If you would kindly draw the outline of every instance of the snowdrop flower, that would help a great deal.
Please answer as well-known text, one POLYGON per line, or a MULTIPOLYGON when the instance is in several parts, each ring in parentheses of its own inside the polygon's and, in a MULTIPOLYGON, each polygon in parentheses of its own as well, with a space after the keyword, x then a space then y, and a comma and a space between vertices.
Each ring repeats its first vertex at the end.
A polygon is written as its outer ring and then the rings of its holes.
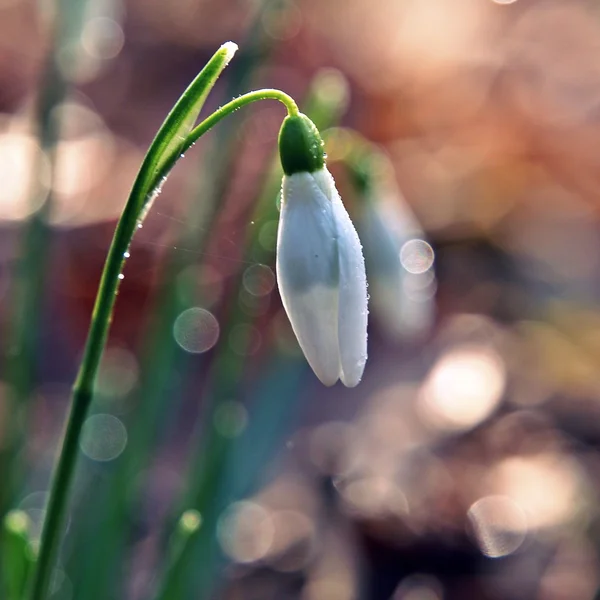
POLYGON ((336 189, 333 178, 325 166, 323 142, 314 124, 304 114, 287 116, 280 131, 279 144, 282 166, 284 171, 281 208, 277 245, 277 278, 283 304, 295 334, 307 360, 320 381, 329 387, 339 379, 348 387, 356 386, 361 380, 367 356, 367 287, 364 261, 359 238, 336 189))
MULTIPOLYGON (((434 319, 434 297, 436 282, 433 266, 433 251, 425 239, 423 230, 390 175, 390 165, 381 164, 370 181, 363 181, 361 186, 364 197, 357 214, 357 225, 363 245, 370 286, 370 301, 373 314, 381 324, 383 333, 393 339, 418 338, 429 331, 434 319)), ((378 158, 385 163, 383 157, 378 158)))

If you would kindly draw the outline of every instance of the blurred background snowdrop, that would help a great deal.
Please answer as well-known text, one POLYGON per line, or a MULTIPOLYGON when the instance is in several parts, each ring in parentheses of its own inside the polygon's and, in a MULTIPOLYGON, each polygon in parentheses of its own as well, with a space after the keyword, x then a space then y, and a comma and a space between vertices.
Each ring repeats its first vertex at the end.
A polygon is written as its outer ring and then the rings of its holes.
MULTIPOLYGON (((347 160, 351 178, 355 186, 355 217, 366 260, 370 299, 370 307, 384 334, 396 341, 405 341, 425 336, 433 324, 436 286, 433 248, 425 239, 425 234, 416 217, 399 190, 389 158, 382 152, 374 147, 366 150, 363 158, 353 159, 351 150, 347 160)), ((349 140, 356 139, 356 136, 349 135, 349 140)))
POLYGON ((274 103, 259 103, 224 122, 180 160, 130 248, 109 343, 82 441, 77 478, 52 598, 154 598, 165 580, 164 565, 177 563, 178 597, 257 598, 412 600, 594 600, 600 588, 600 548, 597 501, 600 491, 600 313, 598 131, 600 15, 594 3, 570 0, 328 0, 188 0, 184 2, 67 0, 40 4, 31 0, 0 0, 0 341, 0 470, 3 531, 0 541, 0 596, 16 600, 34 556, 46 507, 50 471, 108 243, 137 169, 155 130, 180 93, 221 43, 232 38, 241 49, 207 100, 206 113, 248 89, 274 86, 292 94, 321 130, 341 126, 325 137, 328 163, 364 246, 370 293, 369 358, 360 386, 323 388, 308 368, 281 305, 274 272, 281 171, 274 157, 284 111, 274 103), (344 159, 352 152, 351 129, 388 157, 372 163, 370 186, 359 188, 344 159))

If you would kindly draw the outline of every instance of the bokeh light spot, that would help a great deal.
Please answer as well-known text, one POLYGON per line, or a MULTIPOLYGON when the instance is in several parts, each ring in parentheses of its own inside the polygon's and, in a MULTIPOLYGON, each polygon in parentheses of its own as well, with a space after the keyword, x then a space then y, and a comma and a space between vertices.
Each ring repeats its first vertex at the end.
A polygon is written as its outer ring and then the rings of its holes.
POLYGON ((247 292, 254 296, 263 296, 269 294, 273 289, 275 285, 275 276, 271 268, 266 265, 260 264, 255 264, 247 268, 243 275, 243 285, 247 292))
POLYGON ((406 242, 402 247, 400 251, 400 259, 403 266, 409 273, 416 274, 424 273, 432 267, 434 260, 434 251, 430 244, 423 240, 419 239, 414 239, 406 242))
POLYGON ((184 512, 181 517, 179 522, 179 526, 184 533, 189 534, 193 533, 198 530, 201 526, 202 522, 202 518, 200 513, 196 510, 191 509, 184 512))
POLYGON ((521 507, 508 497, 497 495, 482 498, 475 502, 468 510, 468 516, 474 531, 475 536, 482 553, 488 557, 495 558, 506 556, 512 554, 521 546, 525 539, 528 527, 525 514, 521 507))
POLYGON ((98 17, 89 20, 85 25, 81 36, 82 46, 85 51, 92 57, 98 59, 106 60, 114 58, 120 53, 124 45, 124 35, 123 30, 119 23, 113 19, 106 17, 98 17))
POLYGON ((554 526, 565 522, 572 518, 583 504, 583 491, 579 485, 580 472, 576 463, 561 456, 543 453, 538 455, 510 457, 500 462, 490 472, 489 481, 494 491, 510 498, 524 511, 530 529, 537 529, 554 526))
POLYGON ((370 476, 339 484, 338 487, 348 507, 353 511, 369 517, 373 517, 392 514, 399 515, 406 515, 409 511, 407 499, 392 480, 386 477, 378 476, 370 476))
POLYGON ((483 345, 468 345, 457 347, 442 356, 433 367, 422 388, 419 403, 419 408, 422 416, 429 425, 442 430, 458 430, 472 428, 489 416, 501 401, 506 381, 506 370, 502 358, 492 349, 483 345))
POLYGON ((90 459, 103 462, 112 460, 116 458, 122 453, 126 446, 127 442, 127 432, 123 423, 115 416, 108 414, 97 414, 88 418, 83 427, 80 445, 82 452, 90 459))
POLYGON ((258 236, 258 240, 261 246, 266 250, 274 250, 276 245, 278 226, 278 220, 273 220, 265 223, 260 229, 258 236))
POLYGON ((220 518, 217 529, 217 536, 224 552, 235 561, 241 563, 251 563, 259 560, 266 556, 272 546, 275 532, 273 521, 268 511, 259 504, 248 501, 241 501, 231 505, 220 518))
POLYGON ((174 324, 173 330, 174 338, 183 350, 192 353, 202 353, 207 351, 213 347, 217 342, 220 330, 218 322, 212 313, 202 308, 195 307, 183 311, 177 318, 174 324))
POLYGON ((225 401, 216 409, 214 417, 214 425, 217 431, 225 437, 232 438, 236 437, 242 433, 247 426, 248 418, 248 414, 246 409, 240 402, 234 401, 225 401))
POLYGON ((22 133, 2 133, 0 137, 0 179, 3 183, 0 187, 0 219, 11 220, 19 220, 24 218, 41 207, 46 200, 50 179, 50 164, 48 158, 43 152, 32 136, 22 133))
POLYGON ((106 350, 103 356, 99 374, 96 385, 96 391, 106 396, 122 398, 132 391, 138 380, 138 366, 136 358, 131 352, 124 348, 118 347, 113 347, 106 350))
POLYGON ((46 508, 49 497, 49 493, 44 491, 37 492, 33 492, 25 497, 19 504, 19 509, 26 513, 29 520, 28 527, 28 536, 33 548, 36 550, 41 536, 43 524, 46 512, 46 508))
POLYGON ((262 17, 262 25, 267 35, 276 40, 288 40, 294 38, 300 30, 302 22, 302 14, 298 7, 292 2, 288 0, 280 5, 265 11, 262 17))
POLYGON ((30 519, 25 511, 18 509, 13 509, 7 513, 4 519, 4 525, 6 529, 14 533, 21 535, 26 535, 30 524, 30 519))
POLYGON ((391 600, 441 600, 444 596, 443 589, 439 580, 429 575, 417 573, 402 580, 396 589, 391 600))

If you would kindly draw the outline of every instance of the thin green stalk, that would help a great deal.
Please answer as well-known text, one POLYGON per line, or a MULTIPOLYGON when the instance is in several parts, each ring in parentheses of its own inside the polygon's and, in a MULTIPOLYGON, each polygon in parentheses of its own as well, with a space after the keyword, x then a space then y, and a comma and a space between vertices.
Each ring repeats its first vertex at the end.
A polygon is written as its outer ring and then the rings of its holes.
POLYGON ((125 256, 138 226, 150 207, 154 193, 182 153, 221 120, 241 107, 258 100, 275 99, 285 104, 291 115, 298 112, 296 104, 289 96, 278 90, 262 90, 251 92, 232 101, 219 109, 189 133, 188 128, 197 115, 197 108, 203 101, 232 55, 232 46, 224 46, 215 55, 180 99, 163 124, 146 155, 116 229, 105 264, 93 312, 82 362, 74 386, 65 436, 53 479, 42 535, 39 555, 30 596, 30 600, 44 600, 53 567, 75 465, 81 432, 92 397, 95 381, 107 338, 125 256))

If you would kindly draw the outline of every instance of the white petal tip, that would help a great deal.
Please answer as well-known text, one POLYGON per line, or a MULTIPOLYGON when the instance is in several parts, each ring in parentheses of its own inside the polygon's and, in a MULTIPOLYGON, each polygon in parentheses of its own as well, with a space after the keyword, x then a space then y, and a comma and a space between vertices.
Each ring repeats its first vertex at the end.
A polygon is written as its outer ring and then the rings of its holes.
POLYGON ((315 366, 314 361, 308 363, 316 376, 323 385, 327 387, 331 387, 335 385, 339 379, 339 375, 337 371, 334 372, 332 369, 327 369, 326 365, 321 365, 315 366))
POLYGON ((317 374, 317 376, 319 380, 323 385, 327 387, 331 387, 335 385, 338 380, 337 376, 335 379, 325 378, 319 377, 317 374))
POLYGON ((238 46, 235 42, 229 41, 221 45, 221 49, 225 51, 225 59, 227 65, 238 50, 238 46))
POLYGON ((354 373, 352 377, 348 377, 343 374, 340 374, 339 378, 337 376, 333 377, 329 377, 320 375, 315 372, 315 374, 319 380, 324 386, 328 387, 332 387, 337 383, 338 379, 342 382, 345 387, 349 388, 353 388, 357 386, 362 380, 362 373, 357 377, 354 373))
POLYGON ((345 387, 349 388, 353 388, 357 386, 360 382, 361 381, 360 379, 356 381, 342 381, 345 387))
POLYGON ((351 388, 356 387, 362 380, 366 362, 366 355, 352 365, 342 365, 342 369, 340 374, 340 378, 342 382, 346 387, 351 388))
POLYGON ((342 374, 341 376, 341 380, 345 387, 351 388, 355 387, 361 382, 362 378, 362 374, 361 372, 360 376, 346 377, 346 376, 342 374))
POLYGON ((328 387, 333 387, 339 379, 345 387, 350 388, 356 387, 362 380, 364 369, 364 363, 359 367, 358 365, 354 372, 347 374, 342 371, 339 373, 326 373, 321 370, 319 372, 312 367, 315 374, 322 384, 328 387))

